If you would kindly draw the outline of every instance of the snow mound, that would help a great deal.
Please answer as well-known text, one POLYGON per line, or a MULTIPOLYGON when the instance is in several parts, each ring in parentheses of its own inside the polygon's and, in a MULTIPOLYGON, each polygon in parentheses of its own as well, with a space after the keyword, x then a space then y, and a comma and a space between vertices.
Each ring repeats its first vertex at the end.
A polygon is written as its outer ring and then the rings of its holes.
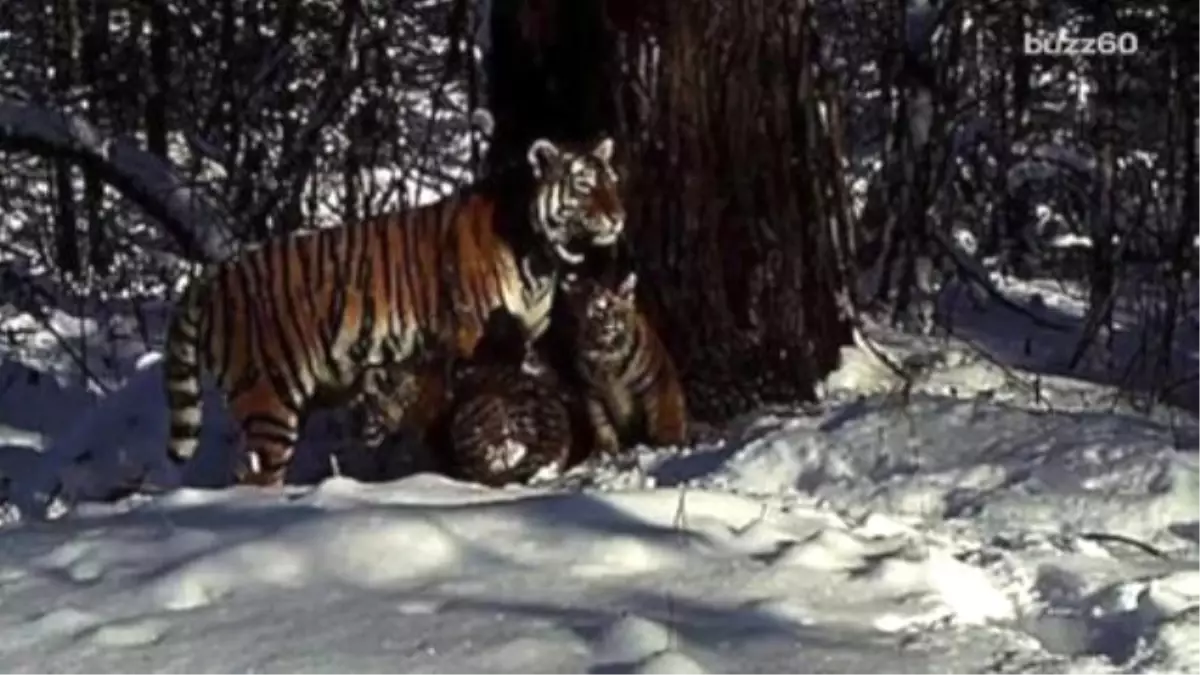
POLYGON ((906 384, 861 344, 847 349, 822 406, 761 411, 733 423, 721 439, 684 448, 645 449, 496 490, 423 472, 382 484, 331 476, 316 440, 302 442, 291 485, 278 491, 226 486, 233 439, 225 409, 209 392, 200 453, 181 478, 165 462, 166 419, 160 365, 154 353, 128 349, 128 369, 107 394, 69 388, 57 365, 8 397, 0 415, 0 465, 11 504, 0 504, 0 662, 12 671, 565 672, 1196 672, 1200 656, 1194 637, 1200 626, 1200 466, 1196 417, 1177 408, 1144 415, 1128 408, 1114 389, 1097 383, 1019 372, 946 344, 908 335, 885 335, 882 350, 914 378, 906 384), (177 488, 158 496, 117 497, 131 478, 143 476, 177 488), (62 518, 45 520, 45 498, 56 493, 62 518))
POLYGON ((20 609, 37 597, 58 597, 58 610, 32 616, 19 609, 0 619, 0 658, 18 668, 36 663, 55 671, 98 657, 97 668, 122 663, 120 654, 135 646, 147 667, 239 670, 247 667, 320 669, 319 663, 282 655, 316 635, 330 635, 328 612, 384 613, 397 637, 410 625, 472 623, 498 613, 522 616, 522 643, 505 643, 494 629, 469 643, 410 654, 394 666, 409 669, 451 664, 471 670, 495 668, 486 661, 498 653, 513 670, 539 664, 548 632, 571 632, 570 648, 552 648, 566 669, 606 672, 703 672, 738 668, 743 641, 766 630, 765 666, 781 669, 784 646, 807 632, 867 620, 874 640, 907 627, 1005 621, 1013 616, 1011 602, 985 575, 913 532, 888 538, 819 510, 768 508, 754 498, 696 489, 556 493, 533 490, 464 490, 455 482, 423 475, 389 484, 363 485, 339 478, 305 491, 181 489, 165 497, 130 504, 82 509, 44 529, 17 527, 4 531, 0 557, 6 603, 20 609), (245 630, 267 605, 279 619, 245 630), (722 647, 713 635, 737 627, 722 647), (47 639, 63 645, 47 652, 47 639))

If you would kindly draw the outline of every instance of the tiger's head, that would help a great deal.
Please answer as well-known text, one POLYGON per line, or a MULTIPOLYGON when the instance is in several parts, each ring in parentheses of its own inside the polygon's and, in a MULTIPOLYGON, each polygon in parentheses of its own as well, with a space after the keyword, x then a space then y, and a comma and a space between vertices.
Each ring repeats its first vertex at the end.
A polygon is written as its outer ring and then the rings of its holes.
POLYGON ((572 246, 610 246, 616 243, 624 230, 625 210, 620 197, 617 174, 611 166, 614 144, 612 138, 605 138, 589 151, 579 152, 563 148, 546 139, 533 141, 528 151, 528 158, 536 183, 532 207, 533 227, 547 242, 563 262, 574 266, 584 260, 584 254, 571 250, 572 246))
POLYGON ((591 278, 582 279, 573 272, 568 272, 560 283, 565 303, 576 324, 578 348, 584 359, 591 364, 599 364, 621 361, 631 349, 636 339, 638 316, 636 301, 637 274, 631 271, 615 289, 591 278))

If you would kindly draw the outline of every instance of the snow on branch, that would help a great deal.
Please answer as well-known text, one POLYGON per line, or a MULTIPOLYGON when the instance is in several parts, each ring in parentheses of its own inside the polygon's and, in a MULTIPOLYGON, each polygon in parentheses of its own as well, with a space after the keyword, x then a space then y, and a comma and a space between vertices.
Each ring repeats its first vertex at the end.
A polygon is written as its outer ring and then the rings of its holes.
POLYGON ((140 207, 161 225, 189 259, 207 262, 228 258, 236 249, 228 216, 196 189, 180 179, 174 167, 167 161, 138 147, 134 140, 126 138, 108 138, 85 120, 56 110, 24 102, 0 101, 0 150, 25 152, 44 157, 63 158, 94 171, 98 178, 140 207))

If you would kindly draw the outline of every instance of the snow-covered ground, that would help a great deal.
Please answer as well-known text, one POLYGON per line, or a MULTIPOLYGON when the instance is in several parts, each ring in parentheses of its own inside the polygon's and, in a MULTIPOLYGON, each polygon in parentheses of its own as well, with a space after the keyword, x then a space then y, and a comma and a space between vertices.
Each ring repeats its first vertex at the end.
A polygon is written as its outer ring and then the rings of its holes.
MULTIPOLYGON (((633 464, 593 466, 536 486, 488 489, 422 473, 385 484, 319 477, 326 464, 308 458, 310 482, 279 491, 189 488, 107 504, 86 499, 147 466, 162 466, 165 423, 158 359, 121 317, 83 320, 54 315, 54 334, 39 334, 0 366, 0 470, 11 478, 10 524, 0 529, 0 661, 6 671, 183 672, 1200 672, 1200 482, 1195 411, 1161 407, 1148 414, 1133 412, 1107 384, 1002 367, 1016 353, 1049 371, 1057 340, 996 308, 961 313, 961 333, 988 348, 1001 363, 979 358, 960 344, 872 329, 869 333, 897 358, 922 353, 934 367, 902 398, 878 363, 855 347, 828 384, 829 401, 819 408, 761 413, 736 422, 721 441, 686 449, 638 450, 633 464), (76 502, 65 516, 42 518, 37 501, 62 481, 76 502), (77 357, 107 366, 92 385, 78 376, 77 357)), ((221 406, 210 404, 206 448, 189 477, 192 485, 211 485, 224 461, 221 406)), ((1072 304, 1042 287, 1043 302, 1070 318, 1072 304)))

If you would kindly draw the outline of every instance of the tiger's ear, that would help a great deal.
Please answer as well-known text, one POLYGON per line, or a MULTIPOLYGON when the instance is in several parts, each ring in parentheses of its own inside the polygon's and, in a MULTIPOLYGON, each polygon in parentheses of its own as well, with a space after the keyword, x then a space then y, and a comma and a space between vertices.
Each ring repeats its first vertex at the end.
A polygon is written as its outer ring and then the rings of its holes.
POLYGON ((552 172, 553 168, 560 163, 562 153, 556 145, 547 139, 539 138, 531 144, 527 154, 528 161, 536 178, 541 178, 552 172))
POLYGON ((605 137, 596 145, 591 154, 597 159, 605 163, 610 163, 613 155, 614 147, 614 140, 610 137, 605 137))
POLYGON ((623 299, 630 300, 634 299, 635 295, 637 280, 637 276, 636 272, 631 271, 620 284, 618 288, 618 292, 623 299))

